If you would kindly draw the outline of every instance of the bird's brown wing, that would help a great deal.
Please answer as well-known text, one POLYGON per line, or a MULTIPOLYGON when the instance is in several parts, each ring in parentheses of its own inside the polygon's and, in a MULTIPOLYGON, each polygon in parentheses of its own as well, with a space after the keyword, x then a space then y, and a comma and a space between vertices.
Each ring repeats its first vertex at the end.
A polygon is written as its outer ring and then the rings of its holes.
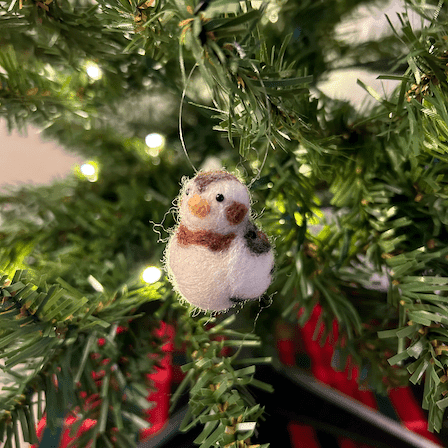
POLYGON ((254 255, 258 255, 263 254, 270 251, 271 245, 266 235, 262 232, 251 222, 249 222, 246 229, 244 237, 247 245, 249 249, 254 255))

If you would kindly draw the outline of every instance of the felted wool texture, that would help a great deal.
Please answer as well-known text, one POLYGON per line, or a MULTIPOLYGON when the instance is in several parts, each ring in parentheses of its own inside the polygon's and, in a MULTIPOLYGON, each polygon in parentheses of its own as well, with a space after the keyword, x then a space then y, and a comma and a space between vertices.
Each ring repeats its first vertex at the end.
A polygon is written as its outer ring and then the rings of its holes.
POLYGON ((179 222, 169 240, 165 255, 165 260, 169 278, 179 295, 192 305, 202 310, 211 311, 226 311, 237 303, 260 297, 268 288, 272 280, 272 272, 274 265, 274 254, 268 239, 250 220, 250 194, 246 186, 234 175, 225 171, 199 172, 195 177, 185 182, 178 199, 179 222))

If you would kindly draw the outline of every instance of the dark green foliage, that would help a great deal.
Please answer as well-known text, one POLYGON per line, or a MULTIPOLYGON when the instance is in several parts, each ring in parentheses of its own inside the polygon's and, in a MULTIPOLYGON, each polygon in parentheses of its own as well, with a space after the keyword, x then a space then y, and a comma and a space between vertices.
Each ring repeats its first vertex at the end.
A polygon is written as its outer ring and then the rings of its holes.
POLYGON ((97 419, 98 423, 86 437, 113 436, 113 427, 135 434, 144 422, 142 412, 152 405, 146 400, 149 385, 145 385, 146 374, 151 371, 161 353, 160 349, 161 339, 151 335, 150 330, 158 327, 159 323, 154 316, 149 316, 143 321, 140 313, 136 312, 146 302, 159 299, 161 291, 154 288, 129 288, 111 293, 98 293, 85 296, 61 280, 56 285, 48 285, 42 278, 39 283, 30 280, 24 271, 17 271, 10 282, 5 275, 1 280, 1 354, 4 364, 3 373, 8 375, 13 385, 3 389, 0 413, 1 428, 0 439, 4 439, 10 429, 17 431, 17 423, 20 422, 24 440, 32 443, 36 441, 34 425, 42 414, 41 396, 45 396, 45 409, 49 429, 55 429, 67 413, 76 411, 81 424, 85 418, 97 419), (152 357, 140 357, 140 350, 147 354, 152 353, 152 357), (124 422, 123 417, 126 412, 133 417, 124 422), (113 413, 108 412, 108 403, 113 404, 113 413), (123 402, 123 393, 127 398, 123 402))
POLYGON ((203 448, 207 448, 215 445, 222 446, 235 444, 253 436, 257 420, 263 417, 264 408, 256 402, 245 386, 250 385, 272 392, 271 386, 253 378, 255 371, 255 365, 239 368, 238 366, 252 363, 269 362, 270 358, 246 359, 237 359, 244 347, 255 347, 260 345, 259 338, 254 334, 245 334, 226 328, 236 320, 234 315, 218 325, 207 329, 206 318, 200 319, 191 326, 191 322, 184 320, 181 324, 189 327, 187 331, 192 336, 192 343, 187 351, 187 355, 192 361, 181 368, 187 374, 172 399, 174 403, 185 387, 190 386, 189 409, 181 426, 181 430, 186 431, 199 423, 206 424, 201 434, 194 441, 203 448), (224 356, 224 351, 237 346, 236 351, 231 355, 224 356), (250 424, 250 429, 239 427, 245 424, 250 424))
POLYGON ((303 325, 318 302, 323 306, 322 319, 329 332, 335 318, 339 326, 339 366, 343 369, 348 355, 367 374, 363 384, 384 392, 389 386, 426 381, 423 406, 429 410, 430 430, 440 430, 446 405, 447 333, 447 140, 447 17, 444 4, 409 3, 427 21, 421 30, 412 29, 405 13, 388 37, 354 46, 340 41, 334 31, 341 18, 356 8, 360 1, 277 2, 254 8, 252 2, 215 0, 198 12, 196 2, 115 0, 106 2, 13 0, 0 2, 0 115, 7 119, 9 127, 24 129, 29 122, 44 129, 44 134, 97 164, 98 180, 76 175, 50 186, 7 190, 1 194, 0 255, 1 272, 0 353, 11 380, 0 405, 0 435, 10 447, 21 429, 26 440, 35 441, 34 424, 44 407, 51 427, 57 427, 61 409, 98 422, 79 443, 93 440, 97 447, 133 446, 147 402, 145 376, 156 365, 162 341, 153 336, 160 320, 176 325, 178 343, 187 341, 186 379, 174 394, 173 401, 188 388, 191 405, 182 429, 201 423, 204 429, 196 441, 200 446, 250 444, 256 423, 262 422, 264 409, 249 393, 249 386, 267 387, 254 378, 255 363, 269 360, 274 346, 274 323, 283 317, 303 325), (178 304, 166 280, 145 287, 138 276, 147 264, 162 267, 163 241, 176 220, 170 210, 183 176, 194 174, 184 151, 197 169, 214 156, 229 169, 238 169, 250 185, 260 224, 276 245, 276 272, 269 294, 273 300, 249 305, 228 320, 199 318, 178 304), (397 90, 386 99, 359 81, 378 102, 374 107, 359 114, 349 105, 309 91, 346 57, 350 64, 384 70, 383 77, 399 81, 397 90), (163 150, 151 152, 143 141, 148 132, 159 132, 167 138, 163 150), (256 347, 260 358, 243 359, 240 349, 223 356, 224 347, 256 347), (233 322, 249 322, 248 333, 231 330, 233 322), (95 406, 85 406, 85 395, 99 399, 95 406), (97 78, 86 71, 91 64, 102 72, 97 78), (252 423, 246 433, 238 430, 239 423, 252 423))

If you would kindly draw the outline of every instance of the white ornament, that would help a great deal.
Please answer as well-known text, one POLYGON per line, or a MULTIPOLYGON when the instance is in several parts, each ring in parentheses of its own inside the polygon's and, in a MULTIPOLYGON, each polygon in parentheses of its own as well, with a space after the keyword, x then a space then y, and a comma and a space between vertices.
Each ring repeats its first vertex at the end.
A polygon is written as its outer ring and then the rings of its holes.
POLYGON ((265 293, 271 282, 274 265, 274 254, 268 239, 250 220, 250 197, 248 189, 237 177, 225 171, 211 171, 199 173, 184 184, 179 197, 179 222, 169 240, 165 255, 167 271, 174 288, 181 296, 192 305, 202 310, 213 311, 224 311, 244 301, 258 298, 265 293))

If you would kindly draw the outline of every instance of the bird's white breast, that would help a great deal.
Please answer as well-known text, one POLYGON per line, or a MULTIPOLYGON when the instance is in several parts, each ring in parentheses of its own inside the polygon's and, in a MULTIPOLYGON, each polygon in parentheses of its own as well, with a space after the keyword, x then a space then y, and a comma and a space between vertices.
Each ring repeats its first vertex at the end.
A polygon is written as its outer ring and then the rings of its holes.
POLYGON ((178 243, 175 235, 168 246, 167 260, 169 268, 173 277, 175 287, 182 296, 191 304, 205 310, 224 310, 230 308, 232 304, 229 299, 230 295, 228 284, 228 268, 229 264, 228 259, 230 249, 222 252, 214 252, 204 246, 196 245, 183 246, 178 243))
POLYGON ((242 236, 237 236, 227 250, 213 252, 206 247, 192 244, 187 246, 180 245, 174 234, 167 247, 167 262, 175 289, 191 304, 204 310, 224 311, 235 305, 230 299, 235 298, 242 300, 257 298, 265 292, 271 281, 271 273, 274 263, 272 251, 259 255, 249 252, 242 236))

